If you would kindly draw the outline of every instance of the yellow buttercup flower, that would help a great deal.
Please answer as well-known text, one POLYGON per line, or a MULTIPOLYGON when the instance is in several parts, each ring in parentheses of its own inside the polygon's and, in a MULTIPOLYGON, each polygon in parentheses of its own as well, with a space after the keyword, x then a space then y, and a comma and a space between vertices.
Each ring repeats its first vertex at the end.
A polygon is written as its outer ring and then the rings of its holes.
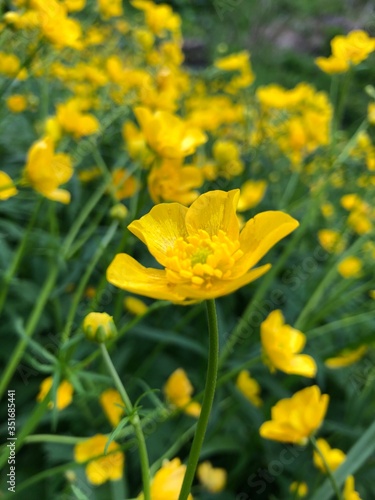
POLYGON ((124 307, 131 313, 135 315, 142 315, 146 313, 148 309, 148 307, 143 301, 139 299, 134 297, 129 296, 124 299, 124 307))
POLYGON ((331 56, 326 58, 324 57, 319 57, 315 59, 316 65, 323 71, 328 74, 335 74, 347 72, 350 66, 349 62, 343 59, 337 57, 331 56))
POLYGON ((64 2, 65 7, 67 8, 68 12, 78 12, 84 9, 84 8, 86 4, 86 0, 63 0, 64 2))
POLYGON ((123 15, 122 0, 98 0, 99 9, 101 16, 102 14, 103 19, 109 19, 113 17, 118 17, 123 15))
POLYGON ((261 339, 263 351, 272 370, 277 369, 289 374, 294 374, 309 377, 314 377, 317 369, 314 359, 310 355, 299 354, 302 350, 306 342, 306 338, 304 334, 285 323, 281 310, 274 310, 269 315, 266 320, 261 323, 261 339))
POLYGON ((110 443, 107 449, 107 454, 103 456, 108 437, 102 434, 98 434, 78 444, 74 447, 74 458, 76 462, 81 463, 89 462, 86 466, 85 470, 88 481, 95 485, 101 485, 109 480, 114 481, 120 480, 123 474, 124 460, 124 454, 120 451, 115 451, 121 448, 114 440, 110 443))
POLYGON ((252 268, 275 244, 299 226, 298 222, 287 214, 276 211, 263 212, 247 222, 240 233, 236 209, 240 190, 233 190, 229 192, 213 191, 203 194, 188 208, 175 203, 157 205, 147 214, 129 225, 128 229, 145 243, 151 253, 164 269, 145 268, 128 254, 117 254, 107 270, 107 280, 112 284, 129 292, 163 300, 181 303, 188 301, 210 299, 226 295, 262 276, 270 267, 269 263, 253 270, 252 268))
POLYGON ((272 420, 265 422, 260 428, 260 434, 263 438, 270 439, 282 442, 288 442, 302 445, 306 444, 308 439, 320 426, 323 420, 327 410, 329 399, 327 394, 322 395, 318 386, 314 385, 297 392, 290 398, 280 400, 276 405, 272 407, 271 414, 272 420))
POLYGON ((221 468, 214 468, 209 461, 205 461, 200 464, 197 469, 197 475, 200 482, 208 491, 212 493, 216 493, 221 492, 225 488, 227 480, 227 473, 225 469, 221 468))
MULTIPOLYGON (((324 458, 330 470, 330 471, 334 471, 345 461, 346 457, 345 453, 341 449, 331 448, 326 439, 321 438, 316 441, 316 444, 324 458)), ((322 471, 325 475, 327 473, 327 469, 320 455, 316 450, 313 454, 314 465, 322 471)))
POLYGON ((236 381, 236 386, 243 395, 253 404, 258 407, 262 405, 263 403, 260 397, 261 388, 258 382, 250 376, 250 373, 246 370, 242 370, 238 375, 236 381))
MULTIPOLYGON (((186 469, 186 465, 181 464, 180 458, 175 458, 169 462, 168 460, 164 461, 162 467, 155 475, 151 483, 151 496, 152 500, 178 500, 182 485, 186 469)), ((143 500, 145 496, 141 493, 138 497, 139 500, 143 500)), ((193 500, 193 496, 189 495, 187 500, 193 500)))
POLYGON ((104 312, 103 313, 95 312, 91 312, 84 318, 83 325, 83 329, 86 336, 89 340, 95 341, 100 343, 112 339, 117 335, 117 331, 112 316, 104 312))
POLYGON ((257 180, 255 181, 251 180, 247 180, 241 187, 241 193, 237 207, 237 211, 242 212, 253 208, 259 204, 262 200, 265 194, 267 187, 267 182, 263 180, 257 180))
POLYGON ((308 485, 304 482, 296 482, 298 481, 291 483, 289 490, 293 493, 296 493, 297 497, 300 498, 301 498, 305 497, 308 493, 309 489, 308 490, 308 485))
POLYGON ((104 391, 100 396, 99 400, 104 412, 110 423, 114 428, 118 425, 121 419, 124 415, 124 404, 120 395, 118 391, 111 388, 104 391))
POLYGON ((157 111, 153 114, 148 108, 142 107, 137 107, 134 111, 143 133, 148 144, 158 155, 164 158, 182 158, 191 155, 195 152, 196 148, 207 141, 207 136, 199 128, 191 126, 186 122, 180 118, 170 113, 163 111, 157 111))
POLYGON ((333 230, 327 229, 323 229, 318 232, 318 238, 321 245, 327 252, 331 253, 335 253, 340 254, 345 248, 345 242, 339 232, 333 230))
POLYGON ((337 356, 326 359, 325 364, 327 367, 333 369, 345 367, 352 365, 364 356, 368 349, 368 346, 363 345, 358 347, 357 349, 345 349, 338 354, 337 356))
MULTIPOLYGON (((74 388, 70 382, 64 379, 59 385, 56 392, 56 406, 58 410, 62 410, 71 404, 73 397, 74 388)), ((53 383, 53 377, 51 376, 43 380, 40 386, 40 391, 37 397, 37 401, 42 402, 49 392, 52 387, 53 383)), ((53 401, 50 401, 49 408, 53 408, 54 404, 53 401)))
POLYGON ((146 23, 150 30, 156 35, 160 37, 164 37, 167 31, 178 34, 180 30, 181 22, 181 18, 175 13, 169 5, 165 4, 158 5, 151 1, 145 0, 133 0, 132 5, 136 8, 144 11, 146 23))
POLYGON ((342 277, 347 279, 350 278, 356 278, 361 275, 362 267, 362 261, 358 257, 352 256, 348 256, 338 264, 337 269, 339 273, 342 277))
POLYGON ((117 200, 121 200, 132 196, 138 191, 139 185, 136 178, 128 174, 127 169, 117 168, 112 173, 112 185, 109 187, 112 191, 114 196, 117 200))
POLYGON ((343 500, 361 500, 361 496, 360 498, 358 491, 355 491, 355 481, 354 476, 350 475, 351 476, 348 476, 345 482, 345 484, 343 492, 343 500))
POLYGON ((19 94, 12 94, 14 95, 10 96, 6 99, 6 104, 8 108, 8 109, 14 113, 20 113, 24 111, 27 107, 27 97, 23 95, 19 94))
POLYGON ((54 152, 54 146, 51 137, 46 137, 34 143, 28 152, 27 161, 24 171, 25 180, 37 191, 50 200, 57 201, 66 204, 70 202, 70 194, 67 190, 59 189, 59 186, 69 181, 73 174, 73 169, 70 158, 67 154, 54 152))
POLYGON ((6 173, 2 171, 0 171, 0 200, 6 200, 14 196, 18 193, 18 191, 13 182, 10 176, 6 173))
POLYGON ((368 108, 367 113, 368 120, 371 125, 375 125, 375 102, 372 102, 368 104, 368 108))
POLYGON ((242 173, 244 166, 243 162, 240 158, 240 152, 239 147, 234 141, 228 140, 220 140, 216 141, 213 147, 213 157, 216 163, 215 167, 216 171, 216 175, 225 177, 225 178, 229 179, 233 177, 242 173))
POLYGON ((191 396, 193 392, 193 388, 184 370, 180 368, 174 371, 168 379, 164 387, 164 391, 166 398, 171 405, 177 408, 183 409, 185 413, 194 417, 199 417, 201 409, 201 405, 197 402, 191 401, 191 396))
POLYGON ((17 76, 21 68, 21 63, 19 59, 16 55, 12 54, 8 54, 0 51, 0 74, 4 75, 8 77, 13 77, 17 76))
POLYGON ((79 102, 71 100, 65 103, 57 105, 56 117, 58 122, 62 129, 71 134, 77 139, 78 139, 84 136, 91 135, 97 132, 100 126, 99 122, 95 116, 89 113, 84 113, 79 107, 79 102))

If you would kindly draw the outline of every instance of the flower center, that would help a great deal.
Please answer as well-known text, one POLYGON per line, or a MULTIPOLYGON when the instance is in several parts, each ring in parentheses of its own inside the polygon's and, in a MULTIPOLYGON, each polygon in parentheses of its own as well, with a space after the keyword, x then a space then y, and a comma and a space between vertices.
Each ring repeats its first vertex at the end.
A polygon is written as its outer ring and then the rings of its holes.
POLYGON ((243 253, 240 249, 240 244, 238 240, 234 241, 230 240, 224 231, 219 230, 217 235, 211 237, 205 230, 199 230, 196 235, 191 235, 186 238, 178 238, 175 243, 173 248, 169 249, 167 255, 168 259, 166 267, 167 277, 172 283, 190 283, 200 287, 211 288, 214 279, 230 279, 232 275, 232 269, 236 261, 242 257, 243 253))

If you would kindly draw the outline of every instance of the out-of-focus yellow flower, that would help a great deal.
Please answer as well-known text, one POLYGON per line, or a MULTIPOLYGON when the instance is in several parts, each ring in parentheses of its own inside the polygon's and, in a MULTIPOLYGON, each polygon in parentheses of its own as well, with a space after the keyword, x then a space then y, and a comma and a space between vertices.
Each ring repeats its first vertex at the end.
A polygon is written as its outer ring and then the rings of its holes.
POLYGON ((341 235, 338 231, 327 229, 323 229, 318 232, 318 238, 321 245, 327 252, 331 253, 335 253, 340 254, 345 248, 345 243, 341 235))
POLYGON ((324 57, 319 57, 315 59, 316 65, 324 72, 328 74, 335 74, 347 72, 350 66, 348 61, 339 58, 337 57, 331 56, 326 58, 324 57))
POLYGON ((210 493, 217 493, 223 491, 226 485, 227 479, 227 471, 222 468, 214 468, 209 461, 205 461, 200 464, 197 469, 197 475, 200 482, 210 493))
POLYGON ((70 194, 67 190, 59 189, 59 186, 69 181, 73 174, 73 169, 70 158, 67 154, 54 152, 54 146, 51 137, 46 137, 37 141, 33 144, 28 153, 26 165, 24 171, 25 180, 37 191, 50 200, 57 201, 66 204, 70 202, 70 194))
POLYGON ((114 196, 117 200, 121 200, 132 196, 138 191, 139 185, 136 178, 132 176, 124 169, 119 168, 112 171, 112 184, 110 188, 113 192, 114 196))
POLYGON ((117 203, 111 208, 109 213, 111 217, 120 221, 123 221, 128 216, 129 212, 127 208, 124 204, 120 203, 117 203))
POLYGON ((369 296, 373 299, 375 300, 375 290, 370 290, 369 292, 369 296))
POLYGON ((257 180, 255 181, 251 180, 247 180, 241 187, 241 192, 237 208, 239 212, 245 211, 255 207, 261 202, 265 194, 267 187, 267 182, 263 180, 257 180))
POLYGON ((53 142, 55 143, 60 140, 60 139, 62 135, 62 130, 56 116, 52 116, 47 118, 45 123, 44 126, 44 132, 45 136, 50 137, 53 142))
POLYGON ((351 476, 348 476, 345 482, 343 493, 343 500, 361 500, 361 498, 358 493, 359 492, 355 491, 355 481, 354 476, 350 475, 351 476))
MULTIPOLYGON (((316 444, 324 458, 330 470, 330 471, 334 471, 345 461, 346 457, 345 453, 341 449, 331 448, 326 439, 321 438, 316 441, 316 444)), ((321 470, 322 473, 327 474, 327 469, 320 455, 317 451, 314 451, 313 456, 314 465, 321 470)))
POLYGON ((20 113, 24 111, 27 107, 28 102, 26 96, 19 94, 12 94, 14 95, 8 97, 6 100, 6 104, 9 110, 13 112, 14 113, 20 113))
POLYGON ((367 352, 368 348, 367 346, 360 346, 356 349, 345 349, 338 354, 337 356, 326 359, 325 364, 328 368, 335 369, 349 366, 353 364, 363 357, 366 352, 367 352))
POLYGON ((146 23, 150 30, 156 35, 160 37, 164 37, 168 31, 174 34, 180 34, 181 19, 178 14, 174 13, 172 8, 166 4, 156 5, 154 2, 146 0, 132 0, 132 5, 136 8, 144 11, 146 23))
POLYGON ((213 147, 213 157, 216 163, 215 167, 217 176, 221 176, 230 179, 242 173, 244 166, 242 161, 240 158, 240 151, 238 145, 234 141, 228 140, 220 140, 216 141, 213 147))
POLYGON ((117 426, 124 415, 124 404, 120 395, 118 391, 111 388, 104 391, 100 396, 99 400, 105 414, 110 423, 113 427, 117 426))
POLYGON ((335 210, 333 204, 327 202, 321 205, 321 211, 324 217, 329 218, 333 216, 335 212, 335 210))
POLYGON ((12 54, 8 54, 0 51, 0 74, 4 75, 8 77, 13 77, 17 76, 21 68, 21 64, 19 59, 16 55, 12 54))
POLYGON ((177 202, 187 206, 197 199, 200 193, 194 189, 201 187, 203 183, 203 175, 201 169, 191 165, 183 166, 181 159, 172 159, 164 158, 160 165, 155 165, 152 169, 147 179, 149 193, 151 198, 155 204, 162 202, 177 202))
POLYGON ((266 320, 261 323, 261 340, 263 349, 266 359, 272 370, 278 369, 289 374, 295 374, 310 377, 314 377, 317 369, 314 359, 310 355, 299 354, 304 347, 306 340, 305 335, 301 332, 286 324, 283 316, 281 310, 274 310, 269 315, 266 320))
POLYGON ((351 210, 357 206, 360 202, 360 197, 356 194, 349 194, 342 196, 340 200, 340 204, 347 210, 351 210))
POLYGON ((126 144, 129 155, 132 159, 147 163, 147 160, 150 155, 150 151, 148 150, 145 138, 142 132, 136 126, 133 122, 129 121, 123 124, 122 133, 123 137, 126 144))
POLYGON ((112 339, 117 336, 117 332, 116 327, 113 320, 113 317, 106 313, 91 312, 84 318, 83 325, 83 329, 86 336, 89 340, 95 341, 100 343, 112 339))
POLYGON ((79 108, 76 101, 69 101, 66 103, 57 105, 56 115, 58 122, 62 128, 62 129, 71 134, 77 139, 87 135, 91 135, 99 131, 100 125, 96 117, 89 113, 82 112, 79 108))
POLYGON ((226 71, 238 71, 239 75, 232 78, 231 82, 227 85, 225 90, 230 93, 236 93, 237 89, 245 88, 252 84, 255 78, 251 67, 250 60, 250 55, 248 51, 243 51, 243 52, 232 54, 223 58, 219 59, 215 61, 215 66, 220 69, 226 71))
POLYGON ((149 30, 145 29, 135 29, 134 32, 134 36, 136 40, 141 46, 145 51, 149 51, 153 47, 155 39, 154 35, 149 30))
MULTIPOLYGON (((178 500, 186 470, 186 465, 181 464, 180 458, 175 458, 169 462, 168 460, 164 461, 160 470, 156 473, 151 482, 151 496, 152 500, 178 500)), ((138 497, 139 500, 144 500, 144 496, 142 492, 138 497)), ((187 500, 193 500, 193 496, 189 495, 187 500)))
POLYGON ((339 263, 337 267, 338 271, 343 278, 356 278, 361 275, 362 267, 362 261, 358 257, 352 256, 348 256, 343 260, 339 263))
POLYGON ((163 158, 183 158, 194 153, 196 148, 207 141, 207 137, 200 129, 191 126, 180 118, 167 112, 159 111, 152 113, 149 109, 142 107, 137 107, 134 111, 146 140, 150 147, 163 158))
MULTIPOLYGON (((73 397, 74 388, 70 382, 64 379, 59 385, 56 392, 56 406, 59 411, 62 410, 71 404, 73 397)), ((52 387, 53 383, 53 377, 51 376, 43 380, 40 386, 40 391, 37 396, 37 401, 42 402, 49 392, 52 387)), ((52 400, 48 403, 49 408, 53 408, 54 404, 52 400)))
POLYGON ((148 306, 141 300, 135 297, 134 297, 129 296, 124 299, 124 308, 130 312, 132 314, 136 315, 136 316, 145 314, 148 310, 148 306))
POLYGON ((122 0, 98 0, 98 4, 100 13, 105 20, 109 19, 113 17, 118 17, 123 15, 122 0))
POLYGON ((122 478, 124 463, 124 454, 120 451, 115 451, 121 448, 114 440, 110 443, 107 449, 107 454, 103 456, 108 437, 102 434, 98 434, 78 444, 74 447, 74 458, 76 462, 81 463, 89 462, 85 468, 87 478, 90 483, 96 485, 100 485, 108 481, 116 481, 122 478))
POLYGON ((291 493, 296 493, 297 497, 300 498, 304 498, 308 493, 308 485, 304 482, 298 482, 296 481, 292 483, 291 484, 289 489, 291 493))
POLYGON ((251 269, 275 244, 298 227, 298 222, 287 214, 276 211, 263 212, 247 222, 240 233, 236 209, 240 190, 233 190, 229 192, 213 191, 203 194, 188 208, 176 203, 156 205, 149 213, 129 225, 128 229, 145 243, 154 258, 166 268, 162 270, 149 268, 145 268, 128 254, 117 254, 107 270, 107 280, 112 284, 129 292, 163 300, 170 300, 176 303, 182 303, 188 300, 202 300, 226 295, 251 282, 267 272, 269 265, 264 265, 255 269, 251 269))
POLYGON ((13 182, 10 176, 6 173, 2 171, 0 171, 0 200, 6 200, 11 197, 15 196, 18 192, 18 191, 13 182))
POLYGON ((260 428, 260 434, 263 438, 270 439, 282 442, 288 442, 302 445, 306 444, 307 440, 320 426, 325 416, 328 407, 329 397, 326 393, 322 395, 318 386, 314 385, 297 392, 290 398, 280 400, 276 405, 272 407, 271 414, 272 420, 265 422, 260 428))
POLYGON ((63 0, 64 4, 67 9, 68 12, 78 12, 84 9, 84 8, 86 4, 86 0, 63 0))
POLYGON ((367 112, 368 120, 371 125, 375 125, 375 102, 372 102, 368 104, 368 108, 367 112))
POLYGON ((255 379, 250 376, 250 372, 246 370, 242 370, 238 375, 236 382, 236 386, 239 390, 244 396, 246 398, 253 404, 258 407, 264 403, 260 397, 261 389, 259 383, 255 379))
POLYGON ((185 413, 196 418, 198 418, 200 414, 201 408, 200 404, 191 400, 191 396, 193 392, 193 387, 190 382, 185 371, 180 368, 174 371, 168 379, 164 387, 164 391, 166 398, 171 405, 177 408, 183 409, 185 413))
POLYGON ((87 169, 81 170, 78 173, 78 177, 80 181, 85 183, 93 180, 96 179, 102 175, 102 170, 98 167, 95 166, 87 169))

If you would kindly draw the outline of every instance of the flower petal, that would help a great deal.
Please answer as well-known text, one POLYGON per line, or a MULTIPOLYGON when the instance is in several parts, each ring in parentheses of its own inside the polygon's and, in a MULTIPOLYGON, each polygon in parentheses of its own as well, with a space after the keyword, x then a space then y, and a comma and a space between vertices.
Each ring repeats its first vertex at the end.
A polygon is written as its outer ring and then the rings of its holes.
POLYGON ((165 203, 154 206, 151 211, 140 219, 132 222, 127 228, 144 243, 146 244, 150 252, 161 265, 166 266, 167 262, 166 255, 168 249, 172 248, 178 238, 187 236, 185 224, 185 217, 188 209, 176 203, 165 203))

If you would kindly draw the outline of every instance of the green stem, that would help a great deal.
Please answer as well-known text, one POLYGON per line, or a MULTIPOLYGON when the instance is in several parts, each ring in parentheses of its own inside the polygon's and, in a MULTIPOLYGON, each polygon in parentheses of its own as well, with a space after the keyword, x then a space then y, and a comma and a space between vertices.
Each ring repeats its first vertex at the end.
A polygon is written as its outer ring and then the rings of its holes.
POLYGON ((349 326, 353 326, 361 323, 365 321, 372 320, 375 318, 375 311, 367 312, 347 317, 339 320, 334 321, 325 325, 307 331, 308 338, 314 338, 326 333, 344 328, 349 326))
POLYGON ((348 95, 353 73, 351 67, 345 75, 340 96, 338 102, 337 106, 335 106, 335 128, 337 131, 340 127, 344 113, 348 95))
POLYGON ((337 498, 337 500, 342 500, 342 497, 339 488, 335 479, 333 475, 332 471, 327 462, 324 455, 321 451, 316 442, 315 437, 311 436, 310 441, 314 449, 320 457, 322 461, 325 468, 327 474, 331 482, 332 486, 337 498))
POLYGON ((3 309, 7 295, 10 284, 16 272, 24 254, 25 248, 32 229, 35 223, 38 214, 42 204, 43 198, 40 198, 33 213, 22 239, 10 265, 7 270, 3 278, 2 288, 0 294, 0 316, 3 309))
POLYGON ((80 437, 67 436, 51 434, 35 434, 29 436, 25 438, 24 442, 25 444, 38 443, 54 443, 70 445, 75 445, 84 441, 88 439, 86 437, 78 438, 80 437))
POLYGON ((113 364, 106 347, 103 342, 100 346, 103 358, 107 368, 114 381, 115 385, 121 396, 128 414, 131 415, 130 422, 132 425, 137 439, 142 473, 143 490, 144 500, 151 500, 150 482, 149 463, 147 449, 140 419, 132 404, 130 399, 113 364))
POLYGON ((209 344, 208 363, 205 388, 201 411, 192 445, 181 491, 179 496, 179 500, 187 500, 189 495, 194 478, 210 415, 215 393, 218 369, 219 337, 215 301, 212 299, 206 301, 209 333, 209 344))

